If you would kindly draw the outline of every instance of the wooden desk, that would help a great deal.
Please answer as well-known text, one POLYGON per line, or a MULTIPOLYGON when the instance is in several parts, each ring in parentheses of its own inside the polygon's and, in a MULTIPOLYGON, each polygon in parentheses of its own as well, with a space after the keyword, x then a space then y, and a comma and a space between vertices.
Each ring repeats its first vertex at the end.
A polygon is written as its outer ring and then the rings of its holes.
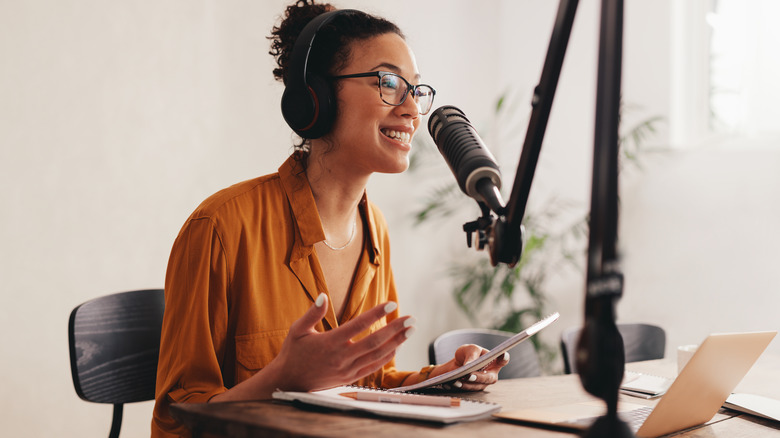
MULTIPOLYGON (((196 404, 176 404, 171 407, 172 415, 193 431, 196 437, 272 437, 276 436, 329 437, 341 437, 357 436, 374 438, 383 437, 464 437, 487 436, 492 438, 507 437, 557 437, 574 436, 568 433, 514 424, 493 419, 445 426, 420 422, 394 421, 345 413, 302 410, 284 403, 271 401, 196 404)), ((469 398, 501 404, 504 410, 546 406, 594 399, 582 389, 577 375, 567 375, 520 379, 502 380, 484 392, 468 394, 469 398)), ((780 437, 780 424, 728 411, 722 410, 706 425, 675 434, 680 437, 780 437)), ((749 392, 780 399, 780 358, 773 358, 767 362, 761 360, 738 387, 736 391, 749 392)), ((677 373, 675 361, 666 359, 628 364, 627 369, 671 377, 677 373)), ((656 402, 627 397, 633 403, 653 404, 656 402)))

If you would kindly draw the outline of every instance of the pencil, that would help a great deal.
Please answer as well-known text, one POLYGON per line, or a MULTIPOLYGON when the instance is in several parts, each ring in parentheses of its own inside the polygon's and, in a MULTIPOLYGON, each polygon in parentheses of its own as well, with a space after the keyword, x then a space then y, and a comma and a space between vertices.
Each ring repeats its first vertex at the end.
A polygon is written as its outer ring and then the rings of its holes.
POLYGON ((411 404, 418 405, 449 407, 456 407, 460 406, 460 399, 455 397, 437 396, 414 394, 383 392, 378 391, 374 392, 354 392, 340 393, 339 395, 361 401, 367 401, 389 403, 411 404))

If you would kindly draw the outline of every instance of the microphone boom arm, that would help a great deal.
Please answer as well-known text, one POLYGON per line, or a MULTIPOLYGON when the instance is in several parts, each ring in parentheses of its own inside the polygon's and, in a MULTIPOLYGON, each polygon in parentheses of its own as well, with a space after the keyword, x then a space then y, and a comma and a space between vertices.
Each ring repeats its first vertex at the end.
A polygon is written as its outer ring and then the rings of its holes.
MULTIPOLYGON (((539 84, 534 90, 532 102, 532 111, 515 178, 509 201, 506 207, 506 219, 509 229, 519 229, 522 222, 535 170, 538 160, 558 81, 570 35, 577 6, 579 0, 561 0, 556 21, 550 41, 539 84)), ((516 257, 520 257, 521 248, 516 257)))
MULTIPOLYGON (((605 401, 608 412, 596 421, 586 433, 585 437, 633 437, 633 433, 617 414, 618 390, 624 374, 625 355, 623 341, 615 323, 615 302, 622 296, 623 278, 617 259, 618 177, 618 134, 622 54, 623 0, 602 0, 600 32, 591 212, 585 303, 585 321, 577 346, 577 368, 582 385, 588 392, 605 401)), ((561 0, 539 84, 534 91, 531 116, 509 201, 505 207, 495 185, 477 183, 476 191, 482 217, 463 226, 470 247, 472 233, 477 233, 477 249, 488 247, 492 264, 505 263, 512 267, 520 260, 523 248, 523 219, 532 182, 576 11, 578 0, 561 0)))
POLYGON ((483 213, 482 218, 464 225, 464 230, 467 234, 467 242, 471 247, 471 234, 477 232, 478 250, 488 246, 492 266, 502 262, 512 267, 520 260, 523 248, 524 230, 522 223, 546 128, 572 27, 578 0, 561 0, 539 83, 535 88, 532 100, 532 111, 509 201, 505 206, 495 187, 489 187, 485 184, 480 194, 491 209, 486 211, 484 203, 479 203, 483 213), (492 215, 490 210, 496 212, 497 218, 492 215), (490 189, 497 193, 487 193, 490 189))

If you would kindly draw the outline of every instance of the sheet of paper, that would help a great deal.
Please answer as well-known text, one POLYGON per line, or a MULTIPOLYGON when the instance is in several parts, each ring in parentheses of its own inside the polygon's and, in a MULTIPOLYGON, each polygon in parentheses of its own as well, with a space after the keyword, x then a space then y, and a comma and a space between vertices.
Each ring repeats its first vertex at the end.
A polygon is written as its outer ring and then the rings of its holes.
POLYGON ((667 391, 673 380, 663 377, 630 371, 626 371, 623 382, 620 387, 621 391, 630 395, 634 395, 652 397, 656 397, 662 395, 667 391))
POLYGON ((752 394, 740 393, 732 393, 725 402, 723 406, 727 408, 732 409, 776 421, 780 421, 780 401, 766 397, 752 394))

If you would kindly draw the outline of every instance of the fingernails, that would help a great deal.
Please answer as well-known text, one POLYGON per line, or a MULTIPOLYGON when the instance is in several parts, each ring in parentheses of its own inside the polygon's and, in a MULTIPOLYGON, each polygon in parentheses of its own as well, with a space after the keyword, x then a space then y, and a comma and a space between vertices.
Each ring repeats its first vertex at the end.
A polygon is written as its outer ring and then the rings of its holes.
POLYGON ((320 306, 321 308, 325 300, 325 295, 324 293, 320 293, 315 301, 315 306, 319 308, 320 306))
POLYGON ((475 382, 477 380, 477 376, 473 374, 471 374, 468 379, 469 382, 475 382))
POLYGON ((384 308, 385 313, 389 313, 395 310, 398 306, 396 302, 392 302, 392 301, 386 304, 384 308))
POLYGON ((460 381, 456 381, 452 384, 457 388, 461 388, 462 387, 462 383, 460 381))
POLYGON ((405 319, 403 323, 403 327, 408 327, 404 334, 406 338, 408 338, 414 333, 416 329, 413 325, 416 323, 416 319, 414 317, 410 317, 406 319, 405 319))
POLYGON ((510 356, 508 352, 505 352, 502 356, 501 360, 504 361, 509 361, 510 357, 510 356))

